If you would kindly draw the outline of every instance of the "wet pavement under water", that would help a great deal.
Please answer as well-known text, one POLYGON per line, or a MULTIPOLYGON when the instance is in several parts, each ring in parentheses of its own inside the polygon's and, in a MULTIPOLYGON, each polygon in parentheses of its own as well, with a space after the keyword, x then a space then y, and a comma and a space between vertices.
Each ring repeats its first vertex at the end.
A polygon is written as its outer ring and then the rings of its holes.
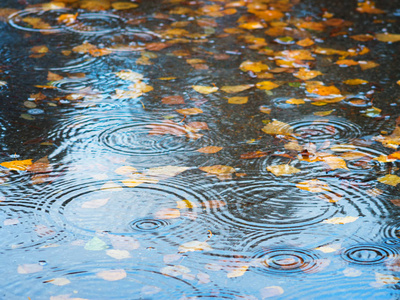
POLYGON ((349 37, 356 34, 399 33, 399 11, 395 1, 382 1, 375 3, 385 14, 359 13, 356 1, 213 1, 143 1, 135 8, 118 6, 119 1, 62 1, 45 6, 43 1, 3 1, 0 5, 0 96, 1 196, 0 209, 1 299, 280 299, 398 299, 400 295, 400 264, 399 177, 398 132, 400 109, 398 44, 373 40, 359 41, 349 37), (303 67, 320 71, 324 74, 309 80, 337 86, 342 94, 334 96, 309 94, 305 81, 293 76, 303 67), (312 59, 294 58, 279 51, 309 49, 312 59), (271 9, 284 12, 278 19, 266 20, 253 15, 271 9), (322 55, 319 47, 358 53, 353 56, 340 54, 322 55), (228 94, 222 86, 250 85, 245 90, 228 94), (347 85, 342 82, 357 77, 369 82, 361 85, 347 85), (256 83, 269 80, 280 86, 269 90, 256 83), (258 70, 242 62, 261 62, 267 70, 258 70), (335 65, 338 59, 353 59, 357 65, 335 65), (313 45, 302 47, 295 43, 306 38, 314 41, 313 45), (359 66, 372 61, 380 65, 364 70, 359 66), (283 174, 274 175, 272 166, 282 166, 283 174), (59 17, 70 13, 71 22, 57 21, 59 17), (195 90, 193 86, 207 87, 208 94, 195 90), (277 35, 264 33, 275 26, 277 35))

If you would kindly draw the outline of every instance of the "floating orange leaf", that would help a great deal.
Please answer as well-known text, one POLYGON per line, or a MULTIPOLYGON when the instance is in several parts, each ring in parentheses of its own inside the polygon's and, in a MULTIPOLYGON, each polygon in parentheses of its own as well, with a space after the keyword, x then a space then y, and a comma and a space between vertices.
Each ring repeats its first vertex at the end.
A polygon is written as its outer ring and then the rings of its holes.
POLYGON ((289 124, 275 120, 274 121, 266 125, 262 128, 262 131, 268 134, 279 135, 289 135, 293 134, 293 129, 289 124))
POLYGON ((349 79, 345 81, 342 82, 348 85, 359 85, 368 83, 368 81, 360 79, 349 79))
POLYGON ((317 179, 313 179, 307 181, 301 182, 296 185, 297 188, 308 191, 316 193, 327 191, 330 191, 329 185, 317 179))
POLYGON ((379 34, 375 34, 376 39, 379 41, 384 42, 388 42, 393 43, 391 42, 396 42, 400 41, 400 34, 399 34, 381 33, 379 34))
POLYGON ((314 94, 319 94, 317 95, 323 96, 340 95, 341 93, 339 89, 332 85, 330 86, 321 85, 317 84, 311 84, 313 85, 308 85, 306 86, 307 92, 314 94))
POLYGON ((301 171, 301 170, 287 164, 281 164, 283 165, 268 166, 267 169, 269 171, 275 175, 276 176, 288 175, 297 173, 301 171))
POLYGON ((363 71, 369 69, 374 68, 378 66, 379 66, 379 64, 374 62, 375 61, 360 61, 358 62, 360 67, 363 71))
POLYGON ((369 41, 374 39, 374 36, 373 36, 369 34, 362 34, 358 35, 353 35, 349 37, 355 40, 364 42, 369 41))
POLYGON ((207 146, 202 148, 201 148, 195 151, 197 151, 203 153, 207 153, 209 154, 216 153, 223 149, 223 147, 213 146, 207 146))
POLYGON ((257 88, 263 90, 271 90, 276 88, 280 85, 270 81, 261 81, 263 82, 258 82, 256 85, 257 88))
POLYGON ((4 162, 0 164, 0 165, 9 169, 10 170, 22 171, 26 170, 28 166, 32 165, 32 159, 28 159, 26 160, 17 160, 8 162, 4 162))
POLYGON ((250 266, 244 265, 246 266, 243 266, 236 268, 227 274, 228 279, 229 278, 233 278, 243 276, 249 267, 250 266))
POLYGON ((211 166, 199 167, 199 169, 210 174, 218 175, 225 174, 231 174, 235 172, 236 171, 234 167, 223 165, 213 165, 215 166, 211 166))
POLYGON ((313 45, 315 42, 309 38, 308 38, 301 40, 295 43, 298 45, 303 47, 307 47, 313 45))
POLYGON ((188 242, 181 245, 180 245, 178 249, 179 253, 191 252, 196 251, 207 251, 212 250, 211 246, 208 243, 195 240, 195 241, 188 242))
POLYGON ((310 70, 303 68, 302 68, 297 72, 292 75, 298 78, 303 80, 307 80, 312 79, 320 75, 323 75, 323 73, 319 71, 314 70, 310 70))
POLYGON ((339 60, 334 63, 341 66, 351 66, 358 65, 359 63, 353 60, 347 59, 343 59, 345 60, 339 60))
POLYGON ((231 104, 244 104, 248 102, 248 97, 230 97, 232 98, 228 98, 228 103, 231 104))
POLYGON ((199 114, 204 112, 199 108, 187 108, 185 109, 177 109, 176 111, 181 114, 186 115, 194 115, 199 114))
POLYGON ((388 185, 397 186, 400 182, 400 177, 396 175, 391 174, 387 174, 389 175, 386 175, 377 179, 380 182, 388 185))
POLYGON ((243 71, 245 72, 250 71, 257 73, 264 71, 269 70, 269 66, 261 62, 243 61, 245 62, 242 62, 239 68, 243 71))
POLYGON ((326 157, 322 157, 322 159, 332 170, 336 169, 340 169, 340 168, 344 169, 348 169, 346 163, 344 159, 334 156, 324 156, 326 157))
POLYGON ((205 86, 193 85, 192 88, 196 91, 203 94, 210 94, 215 92, 218 91, 219 88, 214 86, 205 86))
POLYGON ((345 224, 350 223, 355 221, 360 217, 345 216, 347 217, 336 217, 324 220, 322 223, 333 224, 345 224))
POLYGON ((249 89, 255 85, 252 84, 246 84, 242 85, 230 86, 225 86, 221 87, 221 90, 227 93, 236 93, 241 92, 245 90, 249 89))

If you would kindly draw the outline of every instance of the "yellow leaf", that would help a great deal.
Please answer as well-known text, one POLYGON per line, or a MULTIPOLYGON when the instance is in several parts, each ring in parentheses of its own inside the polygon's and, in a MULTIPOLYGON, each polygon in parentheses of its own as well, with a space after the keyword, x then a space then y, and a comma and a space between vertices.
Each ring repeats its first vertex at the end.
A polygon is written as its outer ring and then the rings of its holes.
POLYGON ((292 104, 298 105, 303 104, 306 102, 302 99, 298 99, 292 98, 285 101, 287 102, 285 103, 292 104))
POLYGON ((199 167, 199 169, 210 174, 218 175, 223 174, 230 174, 235 172, 235 170, 233 167, 224 165, 213 165, 215 166, 211 166, 199 167))
POLYGON ((384 274, 376 272, 375 273, 375 279, 378 287, 388 284, 397 284, 400 280, 400 278, 393 275, 384 274))
POLYGON ((211 154, 212 153, 216 153, 223 149, 223 147, 213 146, 208 146, 201 148, 195 151, 197 151, 203 153, 207 153, 211 154))
POLYGON ((185 109, 177 109, 176 111, 181 114, 186 115, 194 115, 199 114, 204 112, 199 108, 187 108, 185 109))
POLYGON ((380 34, 375 34, 375 36, 378 41, 385 42, 396 42, 400 41, 400 34, 382 33, 378 33, 380 34))
POLYGON ((123 70, 125 71, 120 71, 115 73, 120 79, 135 82, 142 80, 145 77, 141 74, 130 70, 123 70))
POLYGON ((338 251, 341 247, 341 245, 339 244, 330 244, 332 245, 323 246, 315 248, 315 250, 316 250, 320 251, 324 253, 330 253, 338 251))
POLYGON ((262 128, 262 131, 268 134, 279 135, 289 135, 293 134, 293 129, 289 124, 275 120, 274 121, 266 125, 262 128))
POLYGON ((133 167, 129 166, 122 166, 118 168, 114 171, 114 172, 120 175, 127 175, 132 174, 137 172, 137 169, 133 167))
POLYGON ((80 53, 89 53, 90 50, 96 50, 97 48, 96 46, 91 44, 87 42, 84 42, 84 43, 73 48, 72 49, 73 52, 80 53))
POLYGON ((296 184, 296 187, 300 189, 316 193, 327 191, 330 191, 329 185, 317 179, 311 179, 313 180, 309 180, 296 184))
POLYGON ((155 213, 155 218, 160 219, 172 219, 179 218, 180 216, 180 211, 177 209, 169 208, 165 208, 160 210, 155 213))
POLYGON ((323 75, 323 73, 319 71, 313 70, 309 70, 305 68, 301 68, 298 72, 292 75, 298 78, 303 80, 307 80, 312 79, 320 75, 323 75))
POLYGON ((45 45, 39 45, 41 46, 36 46, 32 47, 30 51, 33 53, 40 54, 44 54, 48 52, 49 50, 47 46, 45 45))
POLYGON ((277 176, 286 175, 297 173, 301 171, 301 170, 287 164, 281 164, 283 165, 268 166, 267 169, 269 171, 275 175, 277 176))
POLYGON ((146 93, 153 90, 154 88, 152 86, 148 85, 145 83, 141 81, 137 81, 132 85, 128 86, 130 87, 128 88, 133 90, 133 92, 142 93, 146 93))
POLYGON ((248 102, 248 97, 230 97, 232 98, 228 98, 228 103, 231 104, 244 104, 248 102))
POLYGON ((382 183, 389 185, 396 186, 400 183, 400 177, 396 175, 388 174, 388 175, 378 178, 377 180, 382 183))
POLYGON ((2 166, 7 168, 11 170, 22 171, 26 170, 28 166, 32 165, 32 159, 28 159, 26 160, 17 160, 8 162, 4 162, 0 164, 2 166))
POLYGON ((90 208, 90 209, 94 208, 98 208, 103 206, 107 204, 110 199, 111 198, 104 198, 102 199, 97 199, 84 202, 81 207, 84 208, 90 208))
POLYGON ((161 77, 157 79, 167 81, 176 79, 178 77, 161 77))
POLYGON ((236 268, 232 271, 227 274, 228 279, 229 278, 233 278, 243 276, 249 267, 250 266, 243 266, 236 268))
POLYGON ((169 166, 164 166, 160 167, 157 167, 151 168, 146 171, 146 175, 151 176, 170 177, 176 176, 177 175, 189 169, 189 167, 169 166))
POLYGON ((133 3, 129 2, 115 2, 111 4, 112 8, 118 10, 132 9, 138 7, 138 4, 133 3))
POLYGON ((124 269, 117 269, 115 270, 110 270, 98 272, 96 275, 98 277, 108 281, 115 281, 120 280, 126 277, 127 275, 124 269))
POLYGON ((207 242, 203 242, 195 240, 195 241, 188 242, 181 245, 180 245, 178 249, 179 253, 183 253, 195 251, 201 251, 205 250, 207 251, 212 250, 212 248, 207 242))
POLYGON ((364 84, 368 83, 368 81, 360 79, 350 79, 342 82, 348 85, 357 85, 364 84))
POLYGON ((260 62, 245 61, 243 62, 242 62, 239 68, 244 72, 251 71, 257 73, 264 71, 269 70, 269 66, 260 62))
POLYGON ((219 88, 214 86, 205 86, 193 85, 192 88, 196 91, 203 94, 210 94, 215 92, 218 91, 219 88))
POLYGON ((334 110, 330 110, 328 111, 324 111, 314 112, 313 114, 316 116, 327 116, 331 114, 334 110))
POLYGON ((227 86, 225 86, 221 87, 221 90, 227 93, 236 93, 241 92, 245 90, 249 89, 255 85, 252 84, 245 84, 245 85, 227 86))
POLYGON ((324 220, 322 223, 333 224, 345 224, 350 223, 355 221, 360 217, 345 216, 347 217, 336 217, 324 220))
POLYGON ((183 200, 176 201, 177 205, 177 208, 180 209, 192 209, 197 207, 197 205, 196 204, 191 202, 188 200, 185 199, 183 200))
POLYGON ((269 81, 263 81, 258 83, 257 82, 256 86, 258 89, 265 90, 271 90, 275 88, 279 87, 279 85, 273 82, 269 81))
POLYGON ((332 170, 336 169, 340 169, 340 168, 344 169, 348 169, 346 163, 344 159, 334 156, 325 156, 327 157, 322 157, 322 160, 329 165, 329 166, 332 170))

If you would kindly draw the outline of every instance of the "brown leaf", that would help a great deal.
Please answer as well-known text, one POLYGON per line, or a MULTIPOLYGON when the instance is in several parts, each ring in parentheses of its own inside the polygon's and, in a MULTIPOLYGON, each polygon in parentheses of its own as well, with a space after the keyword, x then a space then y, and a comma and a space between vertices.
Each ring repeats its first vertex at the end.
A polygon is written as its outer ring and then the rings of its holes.
POLYGON ((162 103, 167 104, 173 105, 176 104, 184 104, 185 102, 183 97, 181 96, 168 96, 161 99, 162 103))
POLYGON ((212 154, 212 153, 216 153, 223 149, 223 147, 213 146, 208 146, 206 147, 201 148, 195 151, 197 151, 198 152, 212 154))

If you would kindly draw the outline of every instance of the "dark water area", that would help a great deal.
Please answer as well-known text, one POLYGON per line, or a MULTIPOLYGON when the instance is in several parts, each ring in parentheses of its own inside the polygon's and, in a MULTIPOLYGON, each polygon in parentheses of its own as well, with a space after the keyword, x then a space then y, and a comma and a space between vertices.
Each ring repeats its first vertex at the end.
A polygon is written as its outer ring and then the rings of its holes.
POLYGON ((64 0, 49 2, 28 0, 14 1, 2 0, 0 6, 0 250, 2 265, 0 299, 181 299, 400 299, 400 293, 400 119, 399 2, 282 0, 261 1, 154 1, 64 0))

